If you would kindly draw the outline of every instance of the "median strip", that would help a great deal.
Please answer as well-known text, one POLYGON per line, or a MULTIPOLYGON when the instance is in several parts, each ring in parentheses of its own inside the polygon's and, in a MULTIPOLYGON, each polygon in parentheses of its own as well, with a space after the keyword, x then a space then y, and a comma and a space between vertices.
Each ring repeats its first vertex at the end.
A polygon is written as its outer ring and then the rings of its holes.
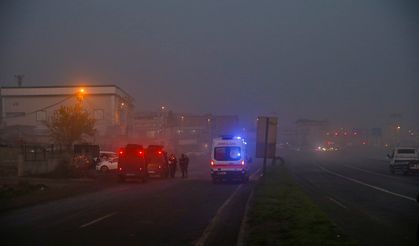
POLYGON ((293 180, 289 174, 285 165, 276 165, 269 168, 264 177, 256 186, 248 218, 244 245, 350 245, 355 245, 357 244, 345 236, 329 219, 325 213, 320 210, 309 198, 293 180))

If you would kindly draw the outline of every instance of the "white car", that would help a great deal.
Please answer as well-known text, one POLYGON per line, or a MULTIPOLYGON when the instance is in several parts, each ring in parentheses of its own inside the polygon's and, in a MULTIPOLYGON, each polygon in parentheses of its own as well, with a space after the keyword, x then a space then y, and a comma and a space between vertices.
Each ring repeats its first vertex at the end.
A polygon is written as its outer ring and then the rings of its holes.
POLYGON ((390 172, 394 174, 396 171, 400 171, 405 174, 409 173, 410 172, 419 172, 419 165, 415 163, 419 160, 419 151, 417 148, 407 147, 397 147, 389 154, 386 156, 389 158, 390 162, 389 169, 390 167, 390 172))
POLYGON ((100 171, 105 173, 111 170, 115 170, 117 169, 118 161, 118 156, 115 152, 107 151, 100 151, 99 161, 97 165, 96 166, 96 170, 100 171))

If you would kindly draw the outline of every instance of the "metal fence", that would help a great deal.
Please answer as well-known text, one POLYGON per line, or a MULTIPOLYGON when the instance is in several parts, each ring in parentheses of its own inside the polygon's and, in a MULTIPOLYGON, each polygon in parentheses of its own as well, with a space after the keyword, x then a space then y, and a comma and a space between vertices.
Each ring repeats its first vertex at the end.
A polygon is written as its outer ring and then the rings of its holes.
POLYGON ((64 148, 60 145, 48 144, 25 144, 21 146, 23 155, 25 161, 46 161, 49 155, 50 156, 56 154, 60 154, 64 152, 64 148))

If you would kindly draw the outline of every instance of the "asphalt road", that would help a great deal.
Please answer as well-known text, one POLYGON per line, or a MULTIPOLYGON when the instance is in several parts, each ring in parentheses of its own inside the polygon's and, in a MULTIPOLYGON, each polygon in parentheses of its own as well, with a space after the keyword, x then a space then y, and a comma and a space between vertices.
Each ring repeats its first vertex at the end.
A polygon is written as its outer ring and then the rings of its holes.
MULTIPOLYGON (((237 239, 246 202, 255 181, 243 185, 239 183, 212 184, 209 175, 208 160, 191 158, 189 179, 181 179, 178 172, 176 178, 163 180, 154 179, 145 184, 135 181, 119 184, 98 192, 81 195, 22 209, 9 211, 0 215, 0 229, 2 236, 2 245, 119 245, 123 242, 127 245, 235 245, 237 239)), ((253 173, 258 169, 259 165, 254 163, 251 169, 253 173)))
POLYGON ((419 219, 419 206, 416 202, 416 197, 419 193, 419 175, 411 175, 407 176, 390 174, 387 161, 378 159, 366 154, 362 156, 351 153, 323 153, 291 152, 285 154, 286 163, 295 179, 316 202, 345 233, 354 239, 361 245, 417 245, 416 236, 419 219))

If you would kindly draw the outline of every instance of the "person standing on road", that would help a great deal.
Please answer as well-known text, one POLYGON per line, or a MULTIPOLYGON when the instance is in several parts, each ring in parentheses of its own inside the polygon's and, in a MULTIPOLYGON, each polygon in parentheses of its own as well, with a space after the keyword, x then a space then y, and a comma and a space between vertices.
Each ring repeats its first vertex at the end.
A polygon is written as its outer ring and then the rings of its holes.
POLYGON ((179 163, 182 173, 182 178, 184 178, 188 176, 188 171, 189 159, 186 155, 182 153, 180 159, 179 158, 179 163))
POLYGON ((173 154, 172 153, 169 157, 168 163, 169 165, 169 169, 171 178, 174 178, 175 177, 175 173, 177 168, 177 160, 175 155, 173 154))

